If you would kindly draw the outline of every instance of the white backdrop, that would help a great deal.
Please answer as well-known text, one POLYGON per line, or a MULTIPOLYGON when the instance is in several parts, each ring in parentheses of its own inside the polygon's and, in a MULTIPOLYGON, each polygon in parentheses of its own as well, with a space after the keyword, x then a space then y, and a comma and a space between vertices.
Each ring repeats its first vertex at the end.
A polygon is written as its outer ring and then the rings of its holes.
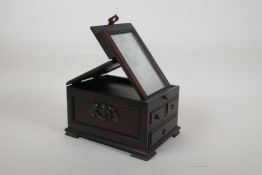
MULTIPOLYGON (((262 171, 261 163, 262 159, 262 91, 262 0, 171 0, 151 1, 134 0, 130 1, 72 0, 0 0, 0 159, 0 174, 7 175, 24 174, 55 175, 62 174, 95 175, 150 174, 154 175, 185 174, 236 174, 240 175, 245 174, 260 175, 262 171), (84 139, 75 139, 64 136, 64 129, 67 123, 65 82, 70 79, 106 61, 106 56, 90 30, 89 26, 107 24, 107 19, 116 13, 120 16, 120 22, 131 22, 136 28, 171 83, 180 85, 181 89, 179 112, 179 124, 182 128, 181 133, 176 139, 170 139, 157 150, 157 155, 150 161, 146 162, 130 157, 128 153, 84 139)), ((114 71, 118 75, 123 75, 122 71, 114 71)))

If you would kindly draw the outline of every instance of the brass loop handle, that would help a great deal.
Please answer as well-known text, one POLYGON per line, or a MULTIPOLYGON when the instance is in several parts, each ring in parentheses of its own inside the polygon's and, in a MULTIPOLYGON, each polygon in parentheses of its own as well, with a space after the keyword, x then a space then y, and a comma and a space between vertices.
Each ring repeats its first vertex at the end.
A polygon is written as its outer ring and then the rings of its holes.
POLYGON ((110 112, 109 111, 105 111, 105 113, 100 114, 99 111, 94 111, 95 118, 96 116, 98 119, 106 121, 107 120, 111 120, 112 117, 110 112))
POLYGON ((95 117, 100 120, 104 121, 108 121, 112 120, 113 123, 118 123, 119 121, 119 117, 115 109, 110 105, 102 103, 95 103, 92 107, 91 112, 91 116, 95 117))
POLYGON ((117 20, 118 22, 119 18, 115 13, 115 15, 109 18, 108 21, 109 22, 108 25, 113 25, 117 20))

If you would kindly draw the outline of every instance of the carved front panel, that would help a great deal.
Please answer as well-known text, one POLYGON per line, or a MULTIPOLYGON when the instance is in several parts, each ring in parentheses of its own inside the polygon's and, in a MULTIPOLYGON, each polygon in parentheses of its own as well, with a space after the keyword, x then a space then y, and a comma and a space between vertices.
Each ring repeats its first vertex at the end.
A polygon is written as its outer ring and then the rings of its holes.
POLYGON ((139 125, 140 115, 139 111, 131 109, 119 105, 102 102, 86 98, 88 97, 74 97, 74 119, 75 121, 90 125, 104 129, 119 133, 121 134, 130 136, 135 138, 139 138, 139 125))

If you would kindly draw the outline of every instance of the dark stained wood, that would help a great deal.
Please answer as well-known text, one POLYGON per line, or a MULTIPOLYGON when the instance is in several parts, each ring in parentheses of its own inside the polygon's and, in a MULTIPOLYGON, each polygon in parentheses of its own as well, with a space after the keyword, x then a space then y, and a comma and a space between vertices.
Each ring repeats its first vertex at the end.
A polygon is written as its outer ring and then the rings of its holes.
POLYGON ((66 83, 67 87, 67 98, 68 126, 65 130, 67 135, 76 138, 81 137, 101 143, 123 150, 130 152, 132 157, 138 158, 142 160, 150 160, 156 153, 156 149, 169 138, 177 136, 181 128, 177 125, 178 119, 179 87, 170 84, 158 66, 150 53, 132 25, 130 24, 115 24, 111 23, 111 25, 90 27, 97 38, 107 55, 111 60, 71 80, 66 83), (128 31, 133 32, 139 40, 145 52, 151 59, 151 63, 164 83, 165 87, 152 94, 147 96, 123 57, 108 34, 126 32, 128 31), (126 78, 108 75, 105 74, 121 66, 127 75, 128 79, 126 78))
POLYGON ((154 131, 152 131, 152 133, 149 139, 150 141, 150 146, 153 146, 154 145, 160 140, 168 133, 170 133, 171 130, 177 126, 177 120, 175 115, 173 118, 172 118, 166 123, 156 130, 154 131))
MULTIPOLYGON (((139 123, 140 117, 139 110, 135 110, 131 108, 127 107, 120 106, 116 104, 112 105, 110 102, 110 105, 114 107, 117 112, 117 115, 121 116, 121 120, 120 120, 116 123, 110 120, 106 121, 101 121, 101 119, 97 117, 90 115, 92 114, 90 110, 96 103, 100 103, 96 99, 80 96, 75 96, 74 101, 74 106, 75 104, 74 111, 74 120, 77 122, 82 122, 82 123, 90 125, 112 131, 117 132, 121 134, 136 138, 138 139, 139 137, 139 123)), ((103 103, 103 105, 108 105, 107 103, 103 103)))

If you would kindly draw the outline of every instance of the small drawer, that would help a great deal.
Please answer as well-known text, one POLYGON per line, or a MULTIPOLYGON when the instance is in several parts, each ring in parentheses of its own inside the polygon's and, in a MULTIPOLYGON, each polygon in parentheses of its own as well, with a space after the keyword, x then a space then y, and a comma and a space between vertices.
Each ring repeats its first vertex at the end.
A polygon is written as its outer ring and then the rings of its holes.
POLYGON ((158 129, 151 134, 150 142, 150 146, 153 146, 155 144, 164 137, 171 131, 176 127, 177 123, 177 117, 173 117, 173 118, 168 121, 168 122, 158 129))
POLYGON ((164 111, 163 107, 161 107, 157 109, 152 112, 151 111, 150 120, 150 124, 153 125, 158 123, 162 121, 163 119, 164 121, 164 111))
POLYGON ((177 114, 178 108, 178 98, 176 98, 167 103, 167 110, 166 115, 167 117, 177 114))

